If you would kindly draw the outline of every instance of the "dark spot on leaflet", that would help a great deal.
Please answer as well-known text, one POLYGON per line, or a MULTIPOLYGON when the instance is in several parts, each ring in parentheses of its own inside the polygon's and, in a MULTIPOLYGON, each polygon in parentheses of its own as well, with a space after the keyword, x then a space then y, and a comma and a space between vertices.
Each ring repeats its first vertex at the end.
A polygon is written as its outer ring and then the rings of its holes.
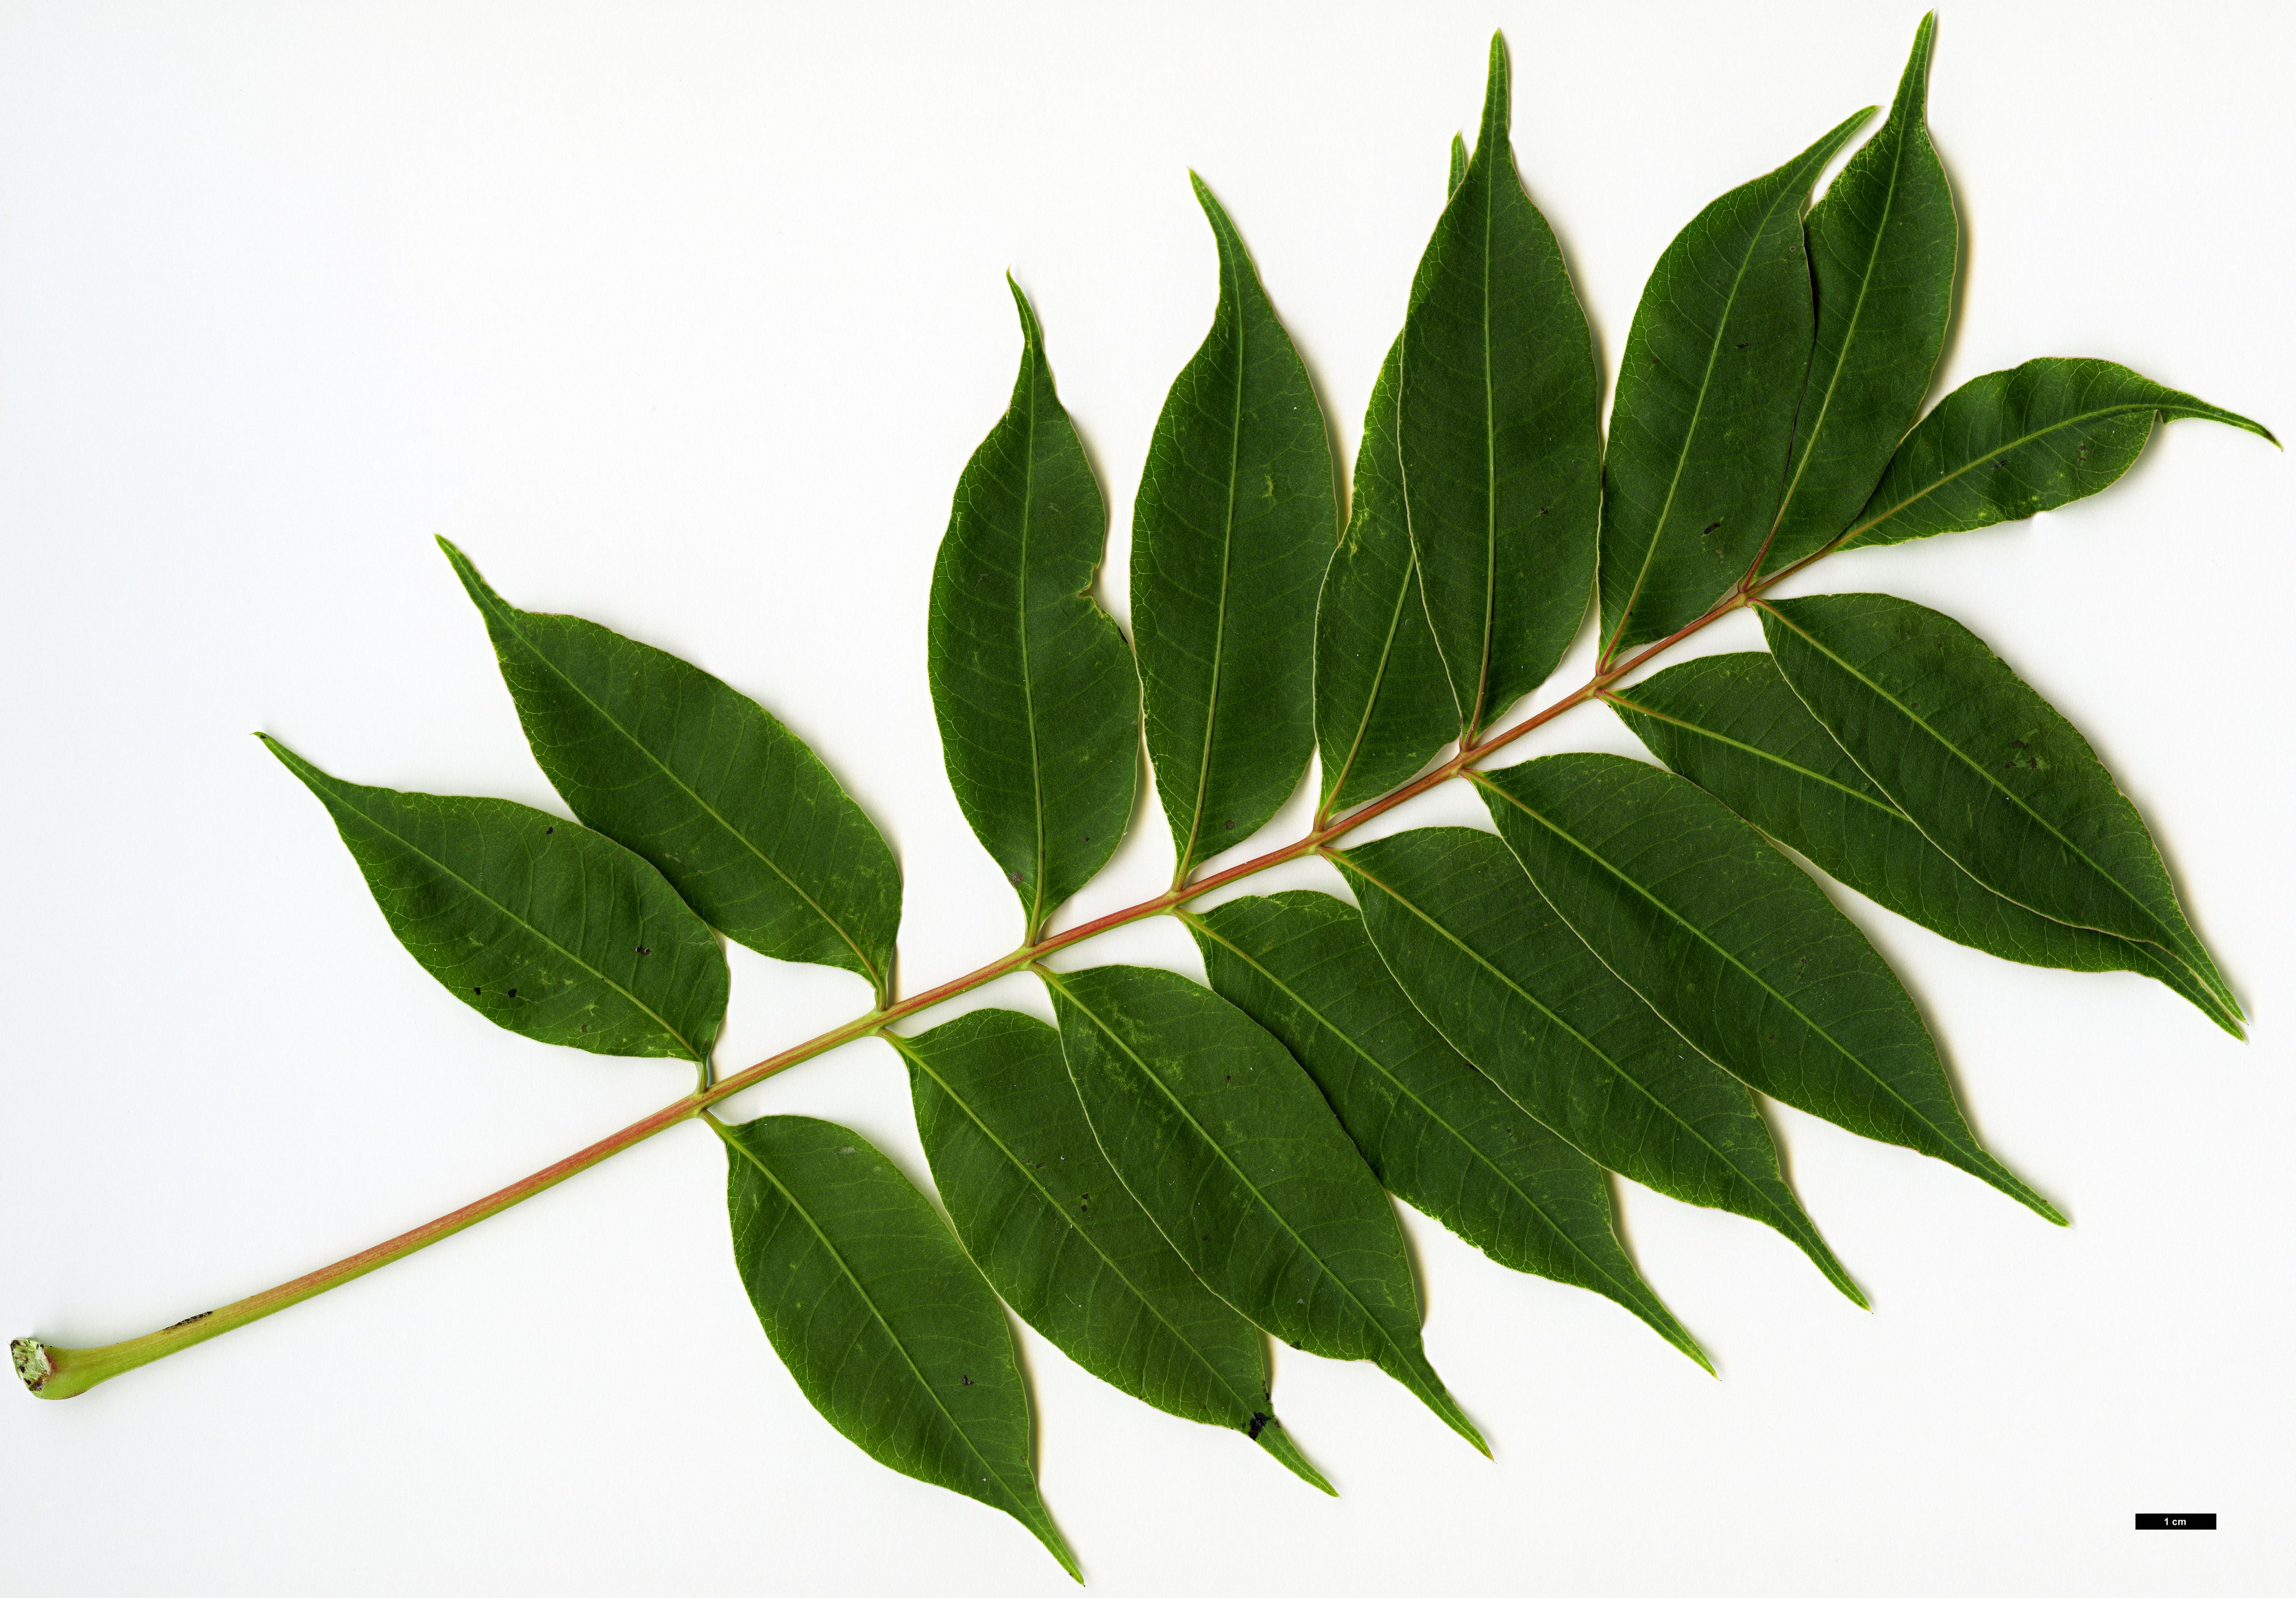
POLYGON ((1701 537, 1710 537, 1722 524, 1721 519, 1718 519, 1708 524, 1702 531, 1701 537))
POLYGON ((968 1375, 961 1375, 960 1383, 962 1387, 968 1388, 974 1385, 968 1375))
POLYGON ((1551 512, 1551 506, 1543 507, 1538 515, 1543 517, 1551 512))
POLYGON ((1007 873, 1009 882, 1016 887, 1022 885, 1022 877, 1021 871, 1014 870, 1007 873))
POLYGON ((473 992, 475 995, 483 995, 483 987, 474 987, 473 992))
POLYGON ((545 828, 545 835, 554 834, 554 826, 545 828))
POLYGON ((1734 347, 1739 350, 1743 350, 1748 348, 1748 342, 1740 342, 1734 347))
POLYGON ((508 990, 508 996, 513 998, 517 997, 518 990, 514 987, 508 990))
POLYGON ((1256 1412, 1252 1416, 1247 1429, 1249 1437, 1256 1440, 1270 1421, 1270 1417, 1264 1413, 1256 1412))
POLYGON ((650 955, 651 951, 650 948, 644 946, 639 946, 636 951, 637 954, 641 956, 650 955))
POLYGON ((1234 830, 1235 827, 1235 822, 1231 820, 1225 824, 1226 830, 1234 830))

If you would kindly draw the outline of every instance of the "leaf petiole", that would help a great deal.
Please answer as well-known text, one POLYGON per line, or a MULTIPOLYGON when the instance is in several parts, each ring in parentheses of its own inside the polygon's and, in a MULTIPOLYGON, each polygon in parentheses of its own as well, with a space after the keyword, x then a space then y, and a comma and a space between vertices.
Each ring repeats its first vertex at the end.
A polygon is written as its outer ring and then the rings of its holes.
POLYGON ((1475 763, 1578 705, 1600 697, 1613 683, 1838 546, 1838 542, 1759 582, 1740 587, 1696 620, 1614 665, 1607 665, 1582 687, 1505 730, 1465 746, 1436 768, 1381 798, 1317 824, 1305 837, 1228 868, 1174 886, 1151 899, 1030 942, 974 970, 899 1001, 882 1003, 863 1016, 713 1083, 705 1061, 697 1091, 539 1171, 421 1226, 291 1281, 135 1339, 87 1349, 62 1347, 27 1336, 10 1346, 15 1370, 28 1389, 45 1399, 72 1397, 119 1374, 186 1349, 342 1285, 483 1221, 686 1120, 709 1117, 710 1108, 766 1079, 1099 935, 1171 910, 1201 895, 1290 861, 1313 856, 1355 828, 1467 771, 1475 763))

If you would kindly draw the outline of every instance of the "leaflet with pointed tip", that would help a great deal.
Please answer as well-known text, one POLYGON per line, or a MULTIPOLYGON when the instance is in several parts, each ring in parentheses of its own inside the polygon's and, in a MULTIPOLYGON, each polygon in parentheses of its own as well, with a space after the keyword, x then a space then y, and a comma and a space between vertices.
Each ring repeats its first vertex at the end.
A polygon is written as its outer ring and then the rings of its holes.
POLYGON ((1200 178, 1193 181, 1217 243, 1220 290, 1212 330, 1175 382, 1152 433, 1136 504, 1129 596, 1143 687, 1147 743, 1160 799, 1176 845, 1177 877, 1257 831, 1294 792, 1314 745, 1313 648, 1316 594, 1336 543, 1338 528, 1332 463, 1323 416, 1306 370, 1274 310, 1234 224, 1200 178))
POLYGON ((1009 1010, 982 1009, 914 1036, 883 1034, 907 1063, 918 1130, 935 1182, 961 1239, 992 1285, 1024 1320, 1082 1366, 1128 1394, 1177 1415, 1244 1433, 1305 1480, 1328 1493, 1332 1487, 1305 1459, 1273 1411, 1264 1336, 1202 1284, 1122 1184, 1096 1143, 1063 1061, 1058 1033, 1040 1020, 1009 1010))
POLYGON ((1599 589, 1603 657, 1666 637, 1698 617, 1750 571, 1768 539, 1778 506, 1816 325, 1802 217, 1811 185, 1828 161, 1871 114, 1871 107, 1845 119, 1792 161, 1713 202, 1668 245, 1644 290, 1620 361, 1604 464, 1599 589))
POLYGON ((1669 767, 1706 789, 1753 824, 1865 896, 1952 940, 2021 963, 2087 971, 2130 971, 2153 977, 2192 1002, 2236 1037, 2240 1025, 2183 966, 2153 946, 2047 918, 1992 891, 1936 847, 1864 772, 1800 702, 1767 654, 1709 655, 1680 664, 1608 697, 1631 729, 1669 767))
POLYGON ((1552 672, 1585 616, 1595 566, 1600 485, 1599 378, 1588 325, 1553 230, 1522 189, 1509 142, 1509 72, 1504 42, 1493 37, 1479 140, 1417 268, 1402 343, 1399 443, 1401 474, 1409 490, 1409 526, 1430 620, 1456 704, 1456 730, 1481 732, 1552 672))
POLYGON ((1505 1265, 1594 1290, 1620 1304, 1710 1371, 1712 1364, 1693 1338, 1643 1280, 1617 1237, 1608 1182, 1601 1168, 1513 1102, 1429 1025, 1382 964, 1356 910, 1329 894, 1301 891, 1233 900, 1201 915, 1185 912, 1214 988, 1282 1041, 1313 1077, 1382 1184, 1505 1265))
POLYGON ((806 744, 751 699, 685 661, 578 617, 520 611, 495 593, 463 554, 442 538, 439 542, 484 620, 537 762, 578 818, 652 861, 702 917, 737 943, 773 958, 838 966, 862 975, 882 997, 890 990, 902 888, 898 867, 882 836, 806 744))
POLYGON ((1499 836, 1464 828, 1420 828, 1333 853, 1362 906, 1365 927, 1384 963, 1423 1014, 1516 1103, 1596 1163, 1682 1201, 1727 1210, 1771 1226, 1800 1248, 1838 1289, 1862 1306, 1866 1300, 1782 1178, 1774 1141, 1747 1089, 1685 1041, 1596 958, 1543 900, 1499 836))
POLYGON ((926 1199, 876 1148, 849 1128, 809 1116, 775 1116, 718 1128, 727 1151, 727 1199, 735 1264, 768 1339, 808 1399, 832 1425, 883 1465, 1009 1513, 1040 1541, 1073 1578, 1083 1580, 1074 1557, 1044 1505, 1034 1475, 1029 1401, 1007 1323, 996 1298, 926 1199))
POLYGON ((1107 863, 1128 824, 1138 782, 1139 683, 1130 652, 1115 622, 1092 596, 1106 535, 1106 511, 1088 460, 1055 391, 1037 321, 1024 294, 1013 286, 1024 340, 1021 367, 1008 408, 964 467, 934 569, 927 638, 929 679, 950 786, 973 829, 1021 899, 1025 941, 1035 941, 1046 918, 1107 863))
POLYGON ((2237 1021, 2243 1012, 2186 918, 2146 825, 2079 732, 1968 629, 1940 613, 1885 594, 1839 594, 1763 603, 1760 612, 1765 635, 1785 680, 1859 767, 1936 845, 1983 884, 2030 910, 2058 920, 2153 944, 2185 968, 2237 1021))
POLYGON ((1065 974, 1037 968, 1054 999, 1067 1063, 1099 1144, 1134 1197, 1205 1282, 1256 1323, 1294 1347, 1331 1358, 1373 1360, 1481 1452, 1488 1449, 1426 1359, 1410 1259, 1387 1197, 1309 1078, 1281 1044, 1225 999, 1174 973, 1139 967, 1109 966, 1065 974))
POLYGON ((1950 184, 1928 136, 1924 114, 1935 24, 1935 13, 1923 17, 1886 122, 1851 158, 1808 216, 1805 227, 1816 308, 1814 351, 1800 405, 1784 494, 1763 567, 1776 571, 1821 547, 1850 524, 1913 422, 1928 391, 1951 317, 1959 237, 1950 184))
POLYGON ((2199 417, 2234 426, 2276 443, 2270 432, 2254 421, 2153 383, 2124 367, 2103 360, 2044 358, 1972 379, 1945 398, 1903 441, 1844 541, 1845 548, 1887 544, 2020 520, 2095 493, 2119 479, 2135 462, 2159 421, 2199 417))
POLYGON ((436 795, 357 785, 332 777, 266 735, 262 742, 327 808, 398 940, 449 993, 499 1026, 529 1038, 603 1054, 707 1059, 726 1009, 730 976, 718 941, 650 863, 602 834, 528 806, 500 799, 436 795))
POLYGON ((1966 1124, 1921 1014, 1885 961, 1819 886, 1745 822, 1693 784, 1656 767, 1614 754, 1553 755, 1475 778, 1496 824, 1545 899, 1603 962, 1685 1038, 1752 1088, 1864 1136, 1911 1148, 1970 1172, 2060 1225, 2063 1219, 2046 1200, 1982 1148, 1966 1124))

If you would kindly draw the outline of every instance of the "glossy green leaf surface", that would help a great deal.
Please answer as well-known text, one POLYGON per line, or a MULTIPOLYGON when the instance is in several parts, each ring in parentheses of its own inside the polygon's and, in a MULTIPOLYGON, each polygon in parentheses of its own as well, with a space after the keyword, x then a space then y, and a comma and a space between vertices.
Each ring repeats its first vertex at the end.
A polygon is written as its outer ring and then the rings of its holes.
POLYGON ((343 782, 265 736, 265 745, 325 805, 398 940, 448 992, 496 1024, 529 1038, 603 1054, 707 1059, 728 1002, 729 976, 718 940, 650 864, 601 834, 509 800, 412 793, 343 782))
POLYGON ((919 1133, 939 1193, 962 1240, 992 1285, 1024 1320, 1079 1364, 1121 1390, 1176 1415, 1245 1433, 1307 1481, 1331 1492, 1274 1415, 1263 1335, 1200 1281, 1124 1186, 1098 1148, 1065 1066, 1058 1033, 1040 1021, 1009 1010, 984 1009, 912 1037, 885 1034, 907 1064, 919 1133))
POLYGON ((2219 1025, 2240 1036, 2240 1026, 2184 968, 2152 946, 2039 916, 1985 886, 1931 843, 1809 713, 1767 654, 1710 655, 1670 668, 1611 698, 1628 725, 1658 757, 1761 829, 1865 896, 1954 941, 2021 963, 2087 971, 2128 970, 2154 977, 2194 1003, 2219 1025))
POLYGON ((964 467, 934 571, 928 633, 928 670, 949 780, 968 821, 1021 897, 1029 942, 1048 916, 1096 873, 1119 844, 1130 816, 1138 781, 1139 685, 1129 649, 1114 622, 1091 593, 1104 548, 1107 514, 1088 460, 1056 392, 1034 310, 1014 286, 1025 347, 1009 408, 964 467))
POLYGON ((1292 794, 1314 745, 1313 654, 1316 597, 1339 531, 1332 465, 1323 416, 1305 368, 1267 299, 1240 236, 1200 178, 1194 187, 1217 243, 1220 288, 1212 330, 1176 381, 1155 427, 1136 503, 1130 593, 1152 766, 1183 877, 1199 861, 1250 836, 1292 794))
POLYGON ((2152 944, 2180 965, 2237 1020, 2241 1008, 2186 919, 2149 830, 2080 733, 1972 632, 1944 614, 1890 595, 1846 593, 1763 604, 1764 631, 1786 681, 1854 761, 1939 848, 1984 885, 2043 916, 2152 944))
POLYGON ((537 764, 579 819, 652 861, 703 918, 739 943, 773 958, 831 965, 857 972, 882 993, 890 984, 902 889, 898 868, 882 836, 808 746, 755 702, 689 663, 578 617, 520 611, 496 595, 462 553, 439 540, 482 616, 537 764))
POLYGON ((1872 112, 1849 117, 1793 161, 1710 203, 1667 247, 1646 284, 1621 358, 1604 466, 1599 594, 1605 656, 1663 638, 1697 618, 1750 570, 1768 538, 1777 509, 1815 334, 1811 279, 1801 218, 1810 187, 1824 165, 1872 112))
POLYGON ((1042 1503, 1034 1476, 1029 1400, 1002 1307, 927 1200, 878 1149, 849 1128, 811 1117, 778 1115, 719 1129, 728 1157, 727 1196, 734 1256, 743 1284, 771 1344, 816 1411, 873 1458, 902 1473, 974 1498, 1019 1520, 1079 1582, 1078 1565, 1042 1503))
MULTIPOLYGON (((1413 777, 1458 730, 1456 707, 1427 617, 1411 541, 1410 512, 1398 434, 1403 339, 1398 335, 1374 384, 1356 462, 1348 525, 1325 574, 1317 604, 1315 667, 1316 721, 1321 770, 1321 809, 1327 814, 1379 796, 1413 777)), ((1464 142, 1454 137, 1449 189, 1456 192, 1467 167, 1464 142)))
POLYGON ((2020 520, 2097 492, 2113 482, 2134 464, 2158 421, 2193 417, 2212 420, 2273 439, 2260 424, 2152 382, 2121 365, 2094 359, 2041 358, 1972 379, 1947 396, 1902 441, 1843 545, 1847 548, 1887 544, 2020 520))
POLYGON ((1626 757, 1585 754, 1549 756, 1477 778, 1496 824, 1545 897, 1604 963, 1693 1044, 1755 1089, 1862 1135, 1914 1149, 1957 1166, 2062 1224, 2056 1211, 1980 1145, 1959 1109, 1931 1037, 1893 971, 1818 885, 1739 817, 1686 779, 1626 757))
POLYGON ((1409 831, 1334 854, 1361 904, 1365 926, 1383 962, 1418 1009, 1514 1101, 1595 1162, 1682 1201, 1729 1211, 1770 1225, 1797 1245, 1840 1289, 1861 1305, 1866 1301, 1782 1179, 1775 1143, 1747 1089, 1691 1046, 1612 974, 1542 899, 1501 838, 1478 829, 1439 828, 1409 831))
POLYGON ((1480 1450, 1488 1450, 1426 1359, 1420 1332, 1420 1308, 1404 1240, 1388 1198, 1308 1076, 1278 1042, 1225 999, 1173 972, 1112 965, 1070 974, 1040 970, 1055 1004, 1067 1064, 1099 1144, 1134 1196, 1201 1280, 1257 1324, 1292 1346, 1332 1358, 1373 1360, 1480 1450))
POLYGON ((1480 732, 1551 672, 1584 618, 1594 570, 1600 496, 1599 381, 1587 324, 1552 229, 1522 190, 1509 143, 1509 75, 1505 46, 1494 37, 1478 144, 1421 259, 1403 337, 1399 461, 1410 489, 1410 528, 1431 626, 1454 693, 1458 727, 1480 732))
POLYGON ((1775 571, 1817 549, 1850 525, 1916 416, 1931 382, 1951 317, 1959 233, 1949 182, 1931 141, 1923 117, 1936 22, 1934 12, 1923 20, 1886 122, 1849 160, 1806 220, 1806 233, 1816 305, 1814 351, 1798 415, 1784 493, 1764 567, 1775 571))
POLYGON ((1313 1077, 1375 1174, 1389 1190, 1509 1267, 1587 1289, 1619 1303, 1710 1371, 1712 1367, 1697 1343, 1642 1279, 1616 1234, 1608 1181, 1600 1167, 1529 1115, 1446 1042, 1411 1003, 1374 952, 1356 909, 1324 893, 1295 892, 1234 900, 1201 915, 1185 914, 1214 988, 1282 1042, 1313 1077))

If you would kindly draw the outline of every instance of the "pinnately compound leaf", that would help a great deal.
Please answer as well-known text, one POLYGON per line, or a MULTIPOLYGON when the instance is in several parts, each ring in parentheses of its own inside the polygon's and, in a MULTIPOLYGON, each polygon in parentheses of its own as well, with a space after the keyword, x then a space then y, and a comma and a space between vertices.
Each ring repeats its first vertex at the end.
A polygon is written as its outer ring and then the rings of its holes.
POLYGON ((1002 1307, 926 1199, 879 1150, 848 1128, 808 1116, 775 1116, 718 1128, 728 1151, 727 1199, 736 1265, 767 1338, 808 1400, 829 1422, 880 1462, 913 1478, 972 1497, 1019 1520, 1080 1583, 1077 1562, 1043 1504, 1033 1473, 1029 1401, 1002 1307))
POLYGON ((1048 916, 1098 871, 1122 839, 1138 781, 1139 684, 1124 637, 1091 593, 1105 542, 1106 511, 1086 457, 1055 391, 1035 314, 1014 285, 1025 348, 1009 408, 964 467, 933 574, 928 644, 930 679, 949 780, 969 823, 1022 900, 1026 941, 1034 941, 1048 916))
POLYGON ((639 857, 597 833, 527 806, 499 799, 435 795, 351 784, 329 775, 266 735, 264 745, 324 803, 398 940, 449 992, 499 1026, 528 1037, 603 1054, 706 1059, 726 1009, 730 978, 718 942, 658 872, 639 857))
POLYGON ((1480 733, 1552 671, 1585 615, 1595 565, 1600 489, 1599 381, 1587 324, 1552 229, 1522 190, 1509 144, 1509 76, 1504 42, 1494 37, 1478 145, 1420 261, 1403 338, 1399 424, 1401 474, 1408 488, 1410 529, 1432 630, 1453 690, 1459 728, 1480 733))
POLYGON ((1862 1135, 1917 1149, 1974 1174, 2062 1225, 2058 1212, 1980 1145, 1963 1117, 1927 1027, 1892 970, 1819 886, 1744 821, 1688 780, 1616 754, 1578 754, 1546 757, 1476 778, 1500 831, 1546 900, 1605 963, 1692 1042, 1753 1088, 1862 1135))
POLYGON ((1308 375, 1267 297, 1240 237, 1210 190, 1197 178, 1194 190, 1213 229, 1221 284, 1212 330, 1175 382, 1154 431, 1136 503, 1130 596, 1143 687, 1148 745, 1160 798, 1175 841, 1178 881, 1199 861, 1250 836, 1294 791, 1314 745, 1312 656, 1316 594, 1336 543, 1337 516, 1328 439, 1308 375))
POLYGON ((501 599, 456 548, 439 540, 483 617, 537 764, 578 818, 652 862, 709 923, 745 946, 773 958, 838 966, 865 976, 882 997, 889 989, 902 889, 898 868, 881 835, 804 743, 752 700, 685 661, 578 617, 520 611, 501 599))
POLYGON ((1224 999, 1172 972, 1112 965, 1070 974, 1037 968, 1053 993, 1068 1066, 1100 1145, 1134 1196, 1202 1280, 1253 1322, 1290 1345, 1332 1358, 1373 1360, 1481 1451, 1488 1449, 1429 1363, 1422 1345, 1419 1306, 1405 1243, 1389 1199, 1309 1078, 1282 1045, 1224 999))
POLYGON ((1364 923, 1382 960, 1421 1012, 1519 1105, 1596 1163, 1685 1202, 1727 1210, 1773 1227, 1803 1250, 1834 1286, 1861 1306, 1866 1302, 1781 1177, 1775 1143, 1748 1090, 1686 1042, 1605 967, 1543 901, 1505 843, 1489 833, 1456 827, 1413 830, 1333 854, 1362 905, 1364 923))
MULTIPOLYGON (((1403 342, 1400 334, 1385 358, 1373 389, 1356 464, 1348 525, 1325 574, 1317 604, 1315 665, 1316 722, 1321 764, 1321 810, 1325 815, 1378 796, 1411 778, 1458 729, 1456 706, 1427 617, 1411 539, 1410 513, 1397 433, 1403 342)), ((1464 142, 1454 137, 1450 190, 1456 191, 1466 170, 1464 142)))
POLYGON ((1815 314, 1801 214, 1815 177, 1872 111, 1848 118, 1791 162, 1712 202, 1674 239, 1655 266, 1637 309, 1621 359, 1604 468, 1600 592, 1603 657, 1663 638, 1693 621, 1748 572, 1767 540, 1775 515, 1814 337, 1815 314))
POLYGON ((1949 183, 1929 137, 1924 111, 1935 27, 1934 12, 1923 20, 1886 122, 1850 159, 1807 219, 1806 231, 1816 297, 1816 339, 1781 507, 1763 567, 1775 571, 1813 552, 1850 525, 1915 416, 1930 384, 1951 316, 1959 234, 1949 183))
POLYGON ((1609 1183, 1601 1168, 1516 1105, 1428 1025, 1382 965, 1355 909, 1328 894, 1304 891, 1234 900, 1201 914, 1182 912, 1201 951, 1211 985, 1281 1041, 1308 1071, 1383 1185, 1505 1265, 1602 1293, 1628 1309, 1710 1371, 1704 1351, 1644 1281, 1616 1236, 1609 1183))
POLYGON ((2277 441, 2259 423, 2161 386, 2115 363, 2091 359, 2042 358, 1972 379, 1946 397, 1905 439, 1842 544, 1845 548, 1887 544, 2020 520, 2097 492, 2115 482, 2135 462, 2158 420, 2203 417, 2277 441))
POLYGON ((1755 653, 1702 657, 1669 669, 1608 699, 1651 752, 1765 832, 1868 898, 1953 941, 2022 963, 2085 971, 2126 970, 2152 976, 2185 997, 2236 1037, 2241 1027, 2184 967, 2154 946, 2062 923, 2029 910, 1988 888, 1937 848, 1848 755, 1796 696, 1769 655, 1755 653))
POLYGON ((914 1036, 884 1035, 907 1063, 918 1127, 937 1187, 965 1246, 996 1289, 1029 1323, 1083 1367, 1127 1393, 1174 1414, 1247 1434, 1293 1472, 1328 1493, 1333 1489, 1301 1455, 1273 1411, 1263 1334, 1205 1287, 1131 1196, 1098 1148, 1066 1068, 1057 1032, 1038 1020, 1008 1010, 986 1009, 914 1036))
POLYGON ((2149 830, 2080 733, 1965 627, 1938 612, 1883 594, 1845 594, 1766 602, 1759 607, 1766 637, 1786 681, 1854 761, 1939 849, 1986 885, 2042 916, 2152 944, 2180 965, 2237 1021, 2241 1007, 2185 917, 2149 830))

